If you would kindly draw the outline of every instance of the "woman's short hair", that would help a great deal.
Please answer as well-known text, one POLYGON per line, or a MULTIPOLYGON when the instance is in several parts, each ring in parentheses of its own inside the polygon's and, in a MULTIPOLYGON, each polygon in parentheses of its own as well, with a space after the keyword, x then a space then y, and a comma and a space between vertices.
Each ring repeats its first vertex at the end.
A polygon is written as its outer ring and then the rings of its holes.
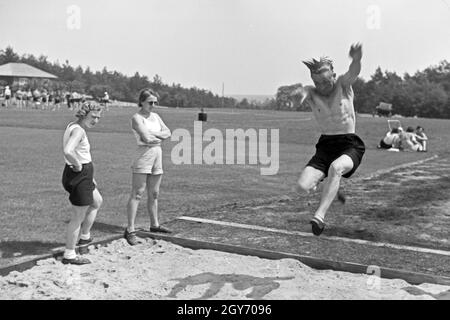
POLYGON ((414 132, 414 128, 410 126, 408 128, 407 126, 406 132, 414 132))
POLYGON ((151 89, 142 89, 139 94, 138 102, 138 106, 141 107, 142 107, 142 102, 146 101, 150 96, 154 96, 158 98, 159 98, 159 96, 156 92, 151 89))
POLYGON ((94 112, 101 111, 102 109, 102 107, 97 103, 91 101, 88 101, 84 102, 76 113, 75 116, 81 120, 87 117, 87 116, 90 112, 94 112))
POLYGON ((399 129, 397 128, 393 128, 391 131, 392 134, 396 134, 399 133, 399 129))

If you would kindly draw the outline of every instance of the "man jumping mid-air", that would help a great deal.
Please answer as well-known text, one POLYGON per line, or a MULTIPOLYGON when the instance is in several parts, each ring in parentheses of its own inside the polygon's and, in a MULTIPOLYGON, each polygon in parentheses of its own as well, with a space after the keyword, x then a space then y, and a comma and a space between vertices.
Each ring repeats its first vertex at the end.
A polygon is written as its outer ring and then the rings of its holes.
POLYGON ((322 134, 316 146, 316 152, 302 172, 298 181, 297 190, 302 190, 308 192, 316 189, 318 183, 326 178, 322 192, 320 204, 311 221, 313 235, 319 236, 325 228, 324 218, 336 194, 341 202, 345 202, 345 197, 338 192, 340 183, 341 177, 349 178, 356 170, 360 164, 366 147, 363 142, 355 133, 355 114, 353 102, 354 96, 352 86, 361 70, 362 47, 359 43, 351 46, 349 54, 352 59, 348 72, 337 78, 333 70, 333 65, 330 59, 323 57, 318 61, 314 59, 303 63, 310 69, 312 79, 315 86, 307 86, 297 89, 291 96, 301 98, 301 103, 311 108, 322 134))

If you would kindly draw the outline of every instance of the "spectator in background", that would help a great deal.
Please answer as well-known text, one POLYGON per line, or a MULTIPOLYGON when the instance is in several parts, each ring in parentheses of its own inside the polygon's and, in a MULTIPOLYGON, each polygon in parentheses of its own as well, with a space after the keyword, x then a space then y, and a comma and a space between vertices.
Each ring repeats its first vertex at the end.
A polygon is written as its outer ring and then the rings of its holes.
POLYGON ((398 128, 393 128, 392 130, 387 132, 385 137, 382 139, 377 147, 377 148, 382 149, 388 149, 393 148, 395 144, 399 138, 399 132, 398 128))
POLYGON ((11 91, 9 87, 10 86, 6 86, 4 91, 5 101, 5 107, 8 107, 9 105, 9 104, 11 97, 11 91))
POLYGON ((42 109, 46 109, 44 108, 48 107, 48 93, 46 89, 44 89, 43 91, 42 89, 41 99, 42 105, 42 109))
POLYGON ((422 147, 422 152, 427 152, 427 144, 428 138, 425 133, 424 130, 424 128, 420 126, 417 126, 416 131, 416 139, 418 142, 422 147))
POLYGON ((28 107, 28 105, 30 102, 33 106, 33 95, 31 89, 28 89, 27 93, 26 94, 26 107, 28 107))
POLYGON ((62 95, 60 91, 58 90, 57 89, 56 94, 55 92, 53 99, 54 97, 54 105, 53 110, 59 110, 61 105, 62 99, 62 95))
POLYGON ((55 92, 52 90, 51 89, 48 93, 48 107, 50 104, 54 104, 54 98, 55 92))
POLYGON ((65 93, 66 103, 69 110, 72 110, 71 100, 71 96, 70 92, 67 92, 65 93))
POLYGON ((77 110, 82 102, 83 98, 82 95, 75 91, 71 93, 70 100, 72 106, 73 106, 75 110, 77 110))
POLYGON ((108 92, 105 91, 104 94, 103 98, 101 100, 102 103, 104 104, 107 111, 109 110, 108 105, 109 101, 110 103, 110 98, 108 92))
POLYGON ((399 139, 400 137, 400 144, 399 149, 403 151, 421 151, 422 147, 420 143, 416 140, 416 136, 414 128, 410 126, 410 127, 407 128, 406 132, 400 132, 399 139))
POLYGON ((33 92, 33 99, 34 107, 37 108, 39 108, 36 106, 40 105, 40 101, 41 95, 40 91, 36 88, 33 92))
POLYGON ((24 100, 24 96, 27 94, 19 88, 16 92, 15 95, 16 102, 18 107, 19 108, 21 109, 23 105, 24 100))
POLYGON ((108 92, 104 92, 104 97, 102 98, 102 102, 107 103, 109 103, 109 99, 110 100, 108 92))

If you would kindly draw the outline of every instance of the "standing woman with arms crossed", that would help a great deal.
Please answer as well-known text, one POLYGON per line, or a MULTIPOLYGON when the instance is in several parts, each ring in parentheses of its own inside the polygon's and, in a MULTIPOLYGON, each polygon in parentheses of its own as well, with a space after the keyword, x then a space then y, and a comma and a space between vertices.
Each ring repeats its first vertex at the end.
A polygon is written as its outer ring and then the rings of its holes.
POLYGON ((76 114, 78 121, 69 123, 65 131, 63 139, 63 146, 64 156, 66 164, 63 173, 62 182, 65 189, 70 194, 69 199, 73 207, 72 215, 67 228, 66 243, 66 247, 62 263, 79 265, 91 263, 88 259, 77 256, 75 249, 76 243, 79 235, 80 239, 77 245, 86 245, 92 242, 90 231, 103 200, 101 195, 96 187, 95 179, 93 178, 94 172, 90 150, 90 145, 85 131, 95 126, 99 121, 101 114, 101 106, 86 102, 81 106, 76 114))
POLYGON ((148 198, 147 207, 150 218, 150 231, 155 232, 170 233, 170 230, 159 225, 158 216, 158 200, 159 190, 163 172, 162 167, 162 155, 161 142, 171 136, 171 132, 159 116, 159 115, 152 111, 154 106, 158 101, 156 93, 149 89, 145 89, 140 92, 138 102, 140 109, 137 113, 133 115, 131 122, 132 126, 132 130, 136 139, 138 147, 132 166, 132 191, 127 206, 128 225, 125 230, 124 237, 131 246, 137 244, 137 238, 135 228, 135 219, 140 201, 147 186, 147 196, 148 198))

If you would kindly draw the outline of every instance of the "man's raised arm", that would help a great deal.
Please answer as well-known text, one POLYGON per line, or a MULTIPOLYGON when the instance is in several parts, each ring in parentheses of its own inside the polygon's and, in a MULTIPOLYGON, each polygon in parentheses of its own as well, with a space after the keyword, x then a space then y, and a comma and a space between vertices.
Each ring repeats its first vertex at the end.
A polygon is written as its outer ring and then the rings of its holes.
POLYGON ((349 69, 342 77, 345 85, 352 85, 356 80, 361 70, 362 47, 363 46, 359 43, 355 43, 357 44, 352 45, 349 52, 349 55, 352 59, 349 69))

